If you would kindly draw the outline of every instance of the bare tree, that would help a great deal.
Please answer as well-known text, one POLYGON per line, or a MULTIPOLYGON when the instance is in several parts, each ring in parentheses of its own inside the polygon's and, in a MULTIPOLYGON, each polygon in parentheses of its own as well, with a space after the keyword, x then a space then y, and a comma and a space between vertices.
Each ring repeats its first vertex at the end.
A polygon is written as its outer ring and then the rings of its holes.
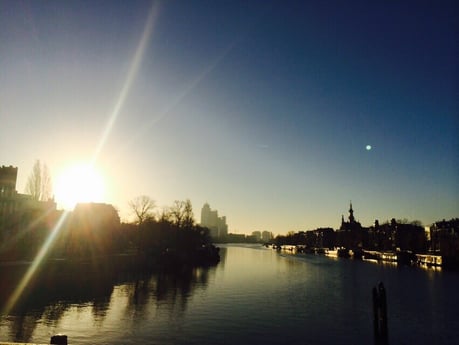
POLYGON ((158 221, 164 223, 172 223, 172 219, 171 212, 169 207, 163 207, 161 211, 159 212, 158 213, 158 221))
POLYGON ((49 170, 46 164, 42 164, 42 179, 41 198, 46 201, 50 199, 52 196, 52 185, 51 176, 49 172, 49 170))
POLYGON ((170 218, 173 224, 174 224, 180 227, 182 224, 183 213, 183 209, 184 205, 183 206, 183 201, 175 200, 173 204, 170 208, 170 218))
POLYGON ((419 220, 414 220, 410 222, 411 225, 416 226, 422 227, 423 225, 421 221, 419 220))
POLYGON ((50 174, 46 164, 42 164, 37 159, 28 178, 25 191, 28 194, 35 200, 46 201, 50 198, 51 194, 52 187, 50 174))
POLYGON ((182 222, 182 226, 185 228, 192 228, 195 224, 194 216, 191 202, 188 198, 185 202, 184 207, 184 212, 182 222))
POLYGON ((142 195, 135 198, 128 203, 131 209, 135 215, 137 219, 136 223, 140 225, 148 219, 153 218, 153 211, 155 207, 155 201, 146 195, 142 195))
POLYGON ((186 201, 175 200, 170 210, 170 214, 171 220, 174 224, 180 227, 187 228, 191 228, 194 224, 194 216, 191 202, 188 198, 186 201))

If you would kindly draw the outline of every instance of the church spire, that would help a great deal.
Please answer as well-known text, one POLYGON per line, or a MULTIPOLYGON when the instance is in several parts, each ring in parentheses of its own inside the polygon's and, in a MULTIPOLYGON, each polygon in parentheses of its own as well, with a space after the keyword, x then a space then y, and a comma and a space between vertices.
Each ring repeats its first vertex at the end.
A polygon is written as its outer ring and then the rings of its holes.
POLYGON ((349 217, 349 221, 350 223, 354 223, 355 221, 355 219, 353 215, 352 201, 350 201, 349 217))

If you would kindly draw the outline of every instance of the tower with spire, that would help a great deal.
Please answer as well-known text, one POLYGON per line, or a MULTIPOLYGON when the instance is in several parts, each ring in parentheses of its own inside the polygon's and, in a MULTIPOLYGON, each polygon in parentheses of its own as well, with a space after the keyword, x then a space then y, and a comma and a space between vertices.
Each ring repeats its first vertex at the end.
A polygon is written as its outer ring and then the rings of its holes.
POLYGON ((338 243, 342 246, 349 249, 354 249, 362 247, 363 235, 363 229, 360 222, 356 221, 354 216, 354 212, 352 202, 350 202, 349 207, 349 212, 348 221, 345 221, 344 215, 342 215, 341 224, 340 228, 338 231, 338 243))
POLYGON ((350 230, 354 228, 361 228, 361 227, 360 223, 355 220, 353 207, 352 205, 352 201, 350 201, 349 214, 347 223, 344 219, 344 215, 342 215, 341 225, 340 230, 350 230))
POLYGON ((355 219, 353 215, 352 201, 350 201, 349 217, 348 220, 349 218, 349 223, 355 223, 355 219))

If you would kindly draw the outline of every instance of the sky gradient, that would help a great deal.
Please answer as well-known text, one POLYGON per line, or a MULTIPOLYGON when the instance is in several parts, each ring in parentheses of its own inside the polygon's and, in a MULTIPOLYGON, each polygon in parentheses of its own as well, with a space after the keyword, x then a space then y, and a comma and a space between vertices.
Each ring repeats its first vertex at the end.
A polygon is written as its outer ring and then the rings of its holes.
POLYGON ((0 164, 18 166, 18 192, 22 192, 35 159, 45 162, 56 180, 65 167, 76 162, 93 162, 106 181, 106 202, 116 205, 123 219, 129 219, 128 201, 139 195, 149 195, 161 207, 186 198, 192 201, 197 221, 205 201, 227 218, 230 232, 272 231, 277 234, 326 226, 338 227, 352 199, 356 218, 366 226, 394 218, 418 219, 427 225, 433 221, 459 216, 458 5, 453 1, 249 1, 64 1, 0 1, 0 164))

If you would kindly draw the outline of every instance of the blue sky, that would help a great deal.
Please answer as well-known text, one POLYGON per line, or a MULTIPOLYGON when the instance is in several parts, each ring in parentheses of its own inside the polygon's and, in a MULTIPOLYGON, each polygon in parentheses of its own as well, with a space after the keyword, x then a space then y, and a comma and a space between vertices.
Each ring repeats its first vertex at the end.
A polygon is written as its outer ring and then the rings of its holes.
POLYGON ((161 2, 71 1, 0 1, 0 164, 19 166, 18 191, 23 192, 26 179, 36 158, 46 162, 55 180, 66 165, 93 160, 106 181, 105 201, 116 205, 125 219, 129 217, 127 202, 139 194, 149 195, 161 206, 171 204, 174 199, 191 199, 198 217, 204 201, 227 217, 231 232, 266 230, 282 233, 324 226, 337 227, 352 199, 356 217, 365 225, 394 218, 418 219, 425 223, 459 216, 459 138, 457 46, 459 9, 455 2, 327 1, 165 1, 161 2), (145 29, 151 12, 151 32, 145 29))

